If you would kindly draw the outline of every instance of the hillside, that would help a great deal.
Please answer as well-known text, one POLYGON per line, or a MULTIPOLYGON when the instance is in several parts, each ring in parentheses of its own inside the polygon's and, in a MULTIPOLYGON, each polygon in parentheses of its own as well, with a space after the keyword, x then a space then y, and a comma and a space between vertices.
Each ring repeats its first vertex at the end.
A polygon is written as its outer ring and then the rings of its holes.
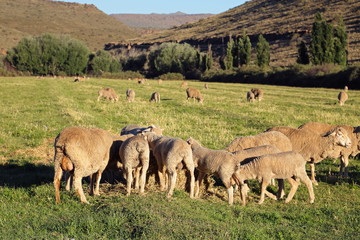
POLYGON ((225 12, 193 23, 186 24, 163 31, 157 34, 149 35, 141 39, 135 39, 133 42, 137 44, 171 41, 186 41, 195 46, 201 45, 201 49, 206 49, 209 42, 217 53, 221 52, 226 45, 226 39, 224 37, 241 35, 245 29, 250 37, 254 47, 259 34, 263 34, 269 42, 271 46, 271 57, 272 65, 287 65, 292 64, 296 61, 297 51, 297 45, 303 40, 309 42, 309 35, 316 12, 321 12, 324 19, 335 24, 338 18, 342 17, 346 25, 347 30, 349 34, 349 63, 352 64, 360 61, 360 29, 359 25, 360 19, 360 1, 350 0, 318 0, 314 1, 304 0, 252 0, 225 12))
POLYGON ((91 50, 103 49, 105 43, 116 41, 120 41, 135 37, 136 35, 129 27, 110 16, 97 9, 94 5, 59 2, 55 2, 46 0, 0 0, 0 49, 3 51, 8 48, 14 46, 25 36, 38 35, 45 33, 57 33, 66 34, 85 42, 91 50))
POLYGON ((187 23, 198 21, 198 20, 212 16, 214 14, 187 14, 180 12, 168 14, 154 14, 156 13, 148 14, 110 14, 112 16, 130 27, 135 28, 158 29, 168 29, 172 27, 181 25, 187 23))

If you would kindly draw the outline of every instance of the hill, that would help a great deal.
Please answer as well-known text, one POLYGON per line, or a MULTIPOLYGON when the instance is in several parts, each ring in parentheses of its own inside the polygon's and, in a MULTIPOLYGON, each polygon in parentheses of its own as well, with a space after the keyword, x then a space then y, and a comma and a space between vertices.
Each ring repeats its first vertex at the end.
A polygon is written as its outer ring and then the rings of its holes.
POLYGON ((95 50, 102 49, 105 43, 116 41, 120 41, 135 37, 136 35, 129 27, 110 16, 97 9, 94 5, 70 3, 44 0, 0 0, 0 47, 2 51, 16 45, 23 37, 35 35, 39 35, 43 33, 50 33, 67 34, 86 43, 90 49, 95 50))
POLYGON ((168 14, 158 14, 154 13, 150 14, 110 14, 112 16, 130 27, 134 28, 157 29, 168 29, 172 27, 181 25, 187 23, 198 21, 198 20, 212 16, 214 14, 187 14, 180 12, 168 14))
POLYGON ((336 25, 338 17, 342 17, 346 25, 347 30, 349 34, 349 55, 348 57, 350 65, 360 61, 360 30, 359 26, 360 18, 360 1, 350 0, 318 0, 314 1, 304 0, 253 0, 220 14, 192 23, 185 24, 156 34, 146 36, 141 39, 136 39, 132 41, 138 45, 151 43, 168 41, 187 42, 195 46, 200 46, 202 50, 206 50, 209 43, 211 43, 214 51, 220 55, 227 43, 226 37, 230 35, 235 36, 242 35, 243 31, 246 30, 254 47, 259 34, 263 34, 271 46, 271 65, 287 65, 292 64, 296 61, 297 53, 297 45, 303 40, 310 42, 310 33, 315 14, 318 10, 326 20, 336 25))

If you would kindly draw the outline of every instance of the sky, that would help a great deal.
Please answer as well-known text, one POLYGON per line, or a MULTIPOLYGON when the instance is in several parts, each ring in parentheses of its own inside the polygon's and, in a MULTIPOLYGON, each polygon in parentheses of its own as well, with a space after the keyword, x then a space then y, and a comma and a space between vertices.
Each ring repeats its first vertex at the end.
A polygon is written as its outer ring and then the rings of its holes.
POLYGON ((84 4, 93 4, 100 10, 107 14, 124 13, 136 13, 140 14, 163 13, 174 13, 180 11, 188 14, 205 13, 219 14, 228 10, 231 8, 241 5, 247 1, 245 0, 131 0, 65 0, 61 1, 68 2, 74 2, 84 4))

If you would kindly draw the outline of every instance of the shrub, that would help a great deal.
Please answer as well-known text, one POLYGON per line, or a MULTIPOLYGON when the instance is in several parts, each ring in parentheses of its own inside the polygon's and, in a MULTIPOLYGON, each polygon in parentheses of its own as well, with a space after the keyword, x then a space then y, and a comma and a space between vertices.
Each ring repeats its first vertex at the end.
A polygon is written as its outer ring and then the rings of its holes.
POLYGON ((163 74, 159 76, 158 75, 158 79, 169 80, 183 80, 184 78, 184 76, 180 73, 165 73, 167 74, 163 74))
POLYGON ((104 78, 115 79, 134 79, 136 78, 141 79, 145 77, 141 74, 142 73, 132 71, 119 71, 121 72, 111 73, 107 72, 102 74, 103 79, 104 78))
POLYGON ((257 66, 262 67, 264 67, 269 66, 270 60, 270 49, 269 44, 264 37, 260 34, 258 40, 257 44, 255 48, 256 52, 256 58, 255 62, 257 66))

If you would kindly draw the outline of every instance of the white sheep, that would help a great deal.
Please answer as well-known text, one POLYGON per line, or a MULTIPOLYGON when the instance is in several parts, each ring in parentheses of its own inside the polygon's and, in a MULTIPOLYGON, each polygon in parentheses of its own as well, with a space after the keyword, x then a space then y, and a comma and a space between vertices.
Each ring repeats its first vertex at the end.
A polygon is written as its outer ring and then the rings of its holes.
MULTIPOLYGON (((239 185, 245 185, 244 181, 250 179, 256 179, 260 182, 261 188, 261 192, 259 204, 263 203, 266 191, 266 188, 272 179, 287 179, 291 185, 291 189, 285 201, 287 203, 292 200, 299 184, 296 180, 296 176, 303 182, 304 182, 308 189, 310 197, 310 203, 313 203, 315 198, 311 181, 307 175, 305 166, 306 162, 304 158, 298 152, 293 151, 264 155, 255 158, 247 164, 241 165, 234 175, 234 178, 239 185)), ((245 199, 245 195, 241 197, 245 199)))
POLYGON ((186 140, 191 147, 193 155, 194 163, 199 173, 195 186, 196 186, 195 197, 199 197, 199 191, 203 178, 208 174, 215 174, 221 179, 227 190, 228 196, 228 202, 230 206, 233 205, 233 188, 231 183, 232 177, 235 171, 238 164, 238 160, 234 156, 233 154, 228 152, 224 150, 213 150, 206 148, 202 147, 200 143, 191 137, 186 140))
POLYGON ((84 75, 83 77, 77 76, 79 77, 75 77, 74 82, 83 82, 87 79, 86 78, 84 75))
POLYGON ((95 128, 93 129, 89 129, 81 127, 67 127, 56 137, 54 145, 55 149, 54 162, 54 168, 55 172, 54 177, 54 183, 56 199, 57 204, 61 202, 59 193, 60 185, 60 180, 64 170, 73 176, 74 182, 73 184, 76 192, 80 197, 81 202, 88 203, 84 194, 81 183, 82 178, 90 175, 91 182, 90 187, 90 195, 99 195, 99 186, 102 172, 103 172, 107 165, 109 160, 109 154, 112 143, 113 143, 112 138, 109 133, 104 130, 95 128), (94 192, 94 183, 95 177, 94 173, 96 173, 96 187, 94 192))
POLYGON ((118 97, 116 93, 115 94, 115 90, 109 87, 107 87, 107 88, 99 90, 98 92, 98 96, 97 101, 99 101, 101 97, 102 97, 108 100, 111 100, 112 103, 115 99, 116 103, 118 101, 118 97))
MULTIPOLYGON (((131 189, 131 184, 133 179, 132 172, 135 167, 138 170, 135 172, 139 172, 141 167, 140 188, 140 193, 144 193, 145 184, 146 180, 146 173, 149 167, 149 156, 150 154, 149 145, 147 141, 147 137, 141 134, 134 136, 129 138, 123 142, 119 150, 119 154, 122 161, 123 169, 126 176, 127 184, 127 195, 130 195, 131 189)), ((138 188, 138 186, 136 183, 135 187, 138 188)))
POLYGON ((319 162, 328 157, 331 157, 337 146, 350 147, 351 141, 348 136, 346 131, 344 128, 340 127, 333 129, 324 135, 323 136, 313 131, 305 129, 299 129, 288 127, 276 127, 266 130, 269 131, 277 131, 281 132, 287 136, 291 141, 293 150, 299 152, 310 165, 311 173, 311 179, 316 186, 317 182, 315 179, 315 166, 314 164, 319 162))
POLYGON ((255 96, 253 92, 249 91, 247 93, 247 101, 250 102, 254 102, 255 100, 255 96))
POLYGON ((160 93, 159 92, 156 92, 152 93, 152 95, 149 101, 150 102, 155 101, 156 103, 160 102, 160 93))
POLYGON ((255 97, 255 100, 257 97, 259 101, 261 101, 263 97, 263 90, 262 90, 258 88, 252 88, 251 91, 251 93, 252 91, 255 97))
POLYGON ((135 98, 135 94, 134 90, 130 89, 127 89, 126 94, 126 95, 128 102, 133 102, 135 98))
POLYGON ((205 89, 208 89, 209 87, 208 83, 205 83, 204 86, 205 89))
POLYGON ((187 97, 187 101, 189 98, 193 98, 195 102, 195 98, 196 100, 197 98, 198 102, 203 103, 203 99, 204 100, 202 96, 201 95, 200 91, 194 88, 189 87, 189 88, 186 89, 187 97))
POLYGON ((163 175, 164 167, 166 167, 166 171, 169 179, 170 184, 168 187, 168 191, 167 196, 169 199, 172 195, 176 183, 177 173, 177 167, 180 163, 184 162, 186 167, 190 173, 190 198, 194 198, 194 187, 195 183, 194 170, 195 167, 193 159, 192 151, 190 145, 185 141, 179 138, 176 138, 158 135, 152 132, 148 132, 144 135, 148 137, 149 145, 157 161, 158 169, 158 173, 160 184, 160 190, 163 191, 165 190, 164 178, 163 175))
POLYGON ((348 96, 346 92, 345 91, 341 91, 338 96, 338 98, 340 106, 343 106, 348 99, 348 96))
POLYGON ((341 163, 340 168, 339 175, 345 175, 345 177, 349 177, 348 172, 349 156, 355 157, 356 155, 360 153, 360 126, 356 127, 351 126, 347 125, 332 125, 323 123, 313 122, 309 122, 300 126, 299 129, 306 129, 314 131, 320 134, 325 134, 331 130, 337 127, 341 127, 345 129, 349 138, 351 142, 351 147, 346 148, 339 146, 333 153, 331 157, 336 159, 340 157, 341 163))
POLYGON ((165 130, 161 128, 160 127, 153 124, 149 124, 151 125, 147 127, 139 127, 141 126, 130 124, 132 125, 127 125, 123 128, 122 129, 120 134, 122 135, 131 134, 135 135, 140 134, 140 133, 145 131, 148 132, 148 131, 153 132, 159 135, 162 135, 162 132, 165 130))

